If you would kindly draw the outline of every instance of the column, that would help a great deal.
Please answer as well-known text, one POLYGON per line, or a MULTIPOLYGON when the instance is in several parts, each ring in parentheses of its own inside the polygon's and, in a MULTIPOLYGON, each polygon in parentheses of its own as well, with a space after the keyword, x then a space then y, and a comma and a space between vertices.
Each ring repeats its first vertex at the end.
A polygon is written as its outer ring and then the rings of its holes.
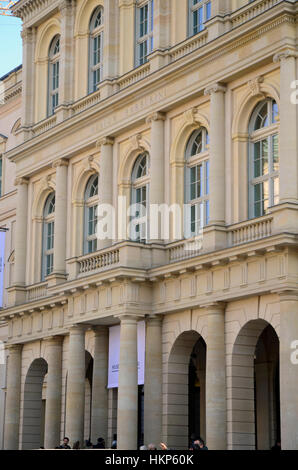
POLYGON ((226 88, 220 84, 215 84, 205 89, 205 95, 210 95, 210 221, 210 225, 224 225, 225 221, 225 94, 226 88))
POLYGON ((297 425, 298 407, 298 296, 297 292, 289 292, 280 293, 280 399, 281 421, 281 445, 283 450, 298 450, 298 429, 297 425))
MULTIPOLYGON (((157 213, 153 217, 152 205, 159 205, 164 203, 164 153, 165 155, 164 146, 164 127, 165 115, 159 111, 149 116, 146 121, 151 125, 151 136, 150 141, 151 145, 150 160, 150 176, 149 203, 148 211, 150 209, 150 215, 149 224, 155 219, 156 221, 157 213)), ((161 234, 158 235, 157 242, 160 238, 161 234)))
POLYGON ((67 384, 66 409, 66 434, 72 444, 78 440, 83 445, 84 437, 84 419, 85 397, 85 327, 81 325, 75 325, 70 328, 69 333, 68 367, 67 384))
POLYGON ((7 375, 5 416, 4 437, 4 449, 9 450, 19 450, 19 435, 20 413, 21 385, 21 367, 22 345, 11 345, 6 347, 9 351, 7 371, 7 375))
MULTIPOLYGON (((111 137, 106 137, 97 142, 97 146, 101 148, 100 161, 99 191, 99 204, 108 204, 113 207, 113 147, 114 139, 111 137)), ((101 217, 99 217, 98 232, 99 237, 97 244, 98 249, 103 249, 107 247, 111 246, 112 242, 111 238, 103 239, 100 233, 100 221, 101 217)), ((110 220, 110 228, 112 222, 110 220)))
POLYGON ((137 317, 130 315, 124 315, 120 317, 121 324, 120 341, 119 375, 118 390, 117 434, 117 448, 123 450, 137 450, 137 434, 138 412, 138 384, 137 331, 137 317))
POLYGON ((74 33, 74 25, 76 9, 75 0, 63 0, 59 6, 61 17, 61 41, 60 45, 61 51, 60 53, 61 57, 61 62, 60 73, 59 96, 59 106, 65 107, 60 119, 66 118, 68 114, 66 108, 73 100, 74 94, 74 43, 73 39, 74 33))
POLYGON ((118 21, 118 13, 117 2, 112 2, 109 0, 104 0, 104 14, 105 18, 104 41, 104 48, 103 53, 104 57, 104 61, 103 78, 111 80, 117 76, 118 68, 118 27, 117 29, 118 21))
POLYGON ((14 280, 14 284, 17 286, 24 286, 26 281, 26 264, 27 242, 27 233, 28 211, 28 180, 25 178, 17 178, 15 181, 15 186, 17 186, 16 219, 15 242, 15 257, 14 280))
POLYGON ((61 410, 62 371, 62 351, 63 337, 59 336, 56 336, 46 339, 46 350, 48 366, 46 397, 45 422, 45 431, 44 444, 46 449, 54 449, 60 442, 61 410))
POLYGON ((226 450, 227 423, 226 412, 226 374, 225 351, 225 311, 223 305, 214 303, 206 307, 206 312, 208 323, 206 363, 206 440, 208 448, 212 450, 226 450))
POLYGON ((108 355, 109 341, 108 328, 102 326, 94 328, 94 357, 93 370, 92 393, 92 406, 91 429, 91 439, 94 444, 98 437, 103 437, 107 444, 108 432, 108 391, 107 387, 108 369, 108 355))
POLYGON ((119 75, 121 76, 134 68, 135 35, 135 10, 136 0, 119 0, 119 6, 118 4, 120 19, 120 25, 119 29, 120 33, 120 40, 119 59, 120 57, 119 75))
POLYGON ((225 25, 229 21, 230 5, 230 0, 212 0, 211 5, 211 19, 207 22, 208 32, 208 39, 214 39, 223 34, 230 27, 225 25))
POLYGON ((167 64, 167 60, 166 51, 170 46, 171 24, 171 0, 154 0, 154 15, 153 46, 153 52, 150 58, 150 71, 152 72, 158 69, 167 64))
POLYGON ((293 50, 287 50, 274 55, 274 62, 280 62, 280 110, 279 108, 280 117, 280 202, 292 202, 297 204, 298 196, 298 162, 297 158, 298 150, 298 107, 290 97, 297 88, 295 81, 297 79, 296 70, 298 53, 293 50))
POLYGON ((54 241, 54 265, 53 274, 65 280, 66 266, 66 242, 67 220, 67 171, 68 163, 65 159, 61 159, 53 163, 53 167, 56 168, 56 186, 55 209, 54 241))
POLYGON ((145 370, 144 403, 144 440, 146 444, 153 443, 159 444, 161 442, 162 430, 162 318, 154 315, 150 315, 146 322, 146 347, 145 370))
MULTIPOLYGON (((34 117, 34 83, 35 79, 34 52, 34 38, 35 36, 33 28, 24 28, 21 33, 22 41, 23 45, 22 49, 23 51, 22 84, 22 127, 26 129, 33 125, 34 117)), ((25 136, 31 137, 25 132, 25 136)))

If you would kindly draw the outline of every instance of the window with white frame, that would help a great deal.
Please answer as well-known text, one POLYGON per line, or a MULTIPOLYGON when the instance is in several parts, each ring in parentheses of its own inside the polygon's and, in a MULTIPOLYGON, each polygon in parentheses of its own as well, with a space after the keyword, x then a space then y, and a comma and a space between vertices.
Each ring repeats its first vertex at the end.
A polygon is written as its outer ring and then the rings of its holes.
POLYGON ((210 19, 211 15, 211 0, 189 0, 189 37, 196 34, 203 30, 205 26, 205 22, 210 19))
POLYGON ((250 120, 249 133, 249 218, 253 218, 263 216, 269 207, 273 206, 279 203, 279 147, 278 124, 279 120, 277 103, 272 99, 268 99, 261 102, 255 109, 250 120))
POLYGON ((103 52, 104 30, 104 10, 102 6, 96 8, 91 18, 89 30, 90 30, 89 43, 89 83, 88 87, 89 89, 89 93, 96 91, 98 84, 102 81, 103 75, 103 52))
POLYGON ((97 236, 96 232, 97 226, 97 220, 98 198, 98 175, 95 174, 91 176, 86 186, 85 192, 84 205, 84 254, 91 253, 97 251, 97 236))
POLYGON ((186 214, 185 215, 185 234, 187 238, 199 235, 201 229, 209 223, 209 137, 206 128, 203 127, 193 132, 188 142, 186 149, 185 189, 186 214))
POLYGON ((59 70, 60 64, 59 66, 60 54, 60 36, 58 35, 54 37, 51 43, 49 51, 49 61, 48 84, 48 114, 49 116, 53 114, 55 110, 59 103, 59 70))
POLYGON ((45 204, 44 208, 43 221, 43 232, 42 255, 42 281, 47 276, 52 273, 53 269, 54 253, 54 228, 55 206, 55 193, 51 193, 48 197, 45 204))
POLYGON ((134 241, 145 242, 147 238, 148 223, 147 222, 148 199, 149 195, 149 156, 147 152, 144 152, 137 157, 132 173, 132 194, 131 201, 134 209, 131 219, 132 224, 131 239, 134 241))
POLYGON ((143 64, 147 61, 147 57, 153 50, 153 36, 154 14, 154 0, 147 1, 139 1, 136 10, 136 66, 139 66, 143 64))

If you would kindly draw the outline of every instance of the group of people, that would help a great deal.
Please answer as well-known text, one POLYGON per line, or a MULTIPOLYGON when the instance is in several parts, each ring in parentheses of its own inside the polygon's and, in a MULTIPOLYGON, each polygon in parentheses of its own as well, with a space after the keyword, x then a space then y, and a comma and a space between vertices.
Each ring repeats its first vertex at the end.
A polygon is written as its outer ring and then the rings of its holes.
MULTIPOLYGON (((105 440, 101 437, 99 437, 96 444, 91 444, 93 443, 89 440, 91 439, 85 441, 85 446, 82 448, 86 449, 105 449, 105 440)), ((64 437, 63 442, 60 446, 56 447, 56 449, 71 449, 71 448, 69 444, 69 439, 68 437, 64 437)), ((73 446, 72 449, 77 450, 81 449, 82 447, 81 446, 79 441, 76 441, 73 446)))
MULTIPOLYGON (((207 446, 205 445, 204 441, 201 437, 197 437, 193 434, 190 439, 190 443, 189 450, 193 451, 202 450, 208 450, 207 446)), ((173 450, 173 449, 166 447, 168 446, 164 443, 160 443, 159 445, 159 449, 157 447, 155 444, 152 443, 147 446, 146 445, 142 445, 139 450, 149 450, 154 451, 161 449, 162 450, 173 450)))

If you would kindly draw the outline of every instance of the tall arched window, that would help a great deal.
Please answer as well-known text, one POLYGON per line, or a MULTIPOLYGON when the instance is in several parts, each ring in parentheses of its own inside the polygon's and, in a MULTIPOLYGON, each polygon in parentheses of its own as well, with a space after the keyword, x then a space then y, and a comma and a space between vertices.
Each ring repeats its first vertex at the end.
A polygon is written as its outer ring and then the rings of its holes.
POLYGON ((42 281, 47 276, 52 273, 53 269, 54 253, 54 225, 55 203, 55 193, 51 193, 48 197, 45 204, 44 208, 43 219, 43 232, 42 255, 42 281))
POLYGON ((56 35, 53 39, 50 46, 49 51, 49 59, 48 82, 48 114, 49 116, 53 114, 55 109, 58 105, 59 101, 59 71, 60 49, 60 35, 56 35))
POLYGON ((189 37, 196 34, 203 30, 205 26, 205 22, 210 19, 211 15, 211 0, 189 0, 189 37))
POLYGON ((96 233, 97 223, 98 193, 98 176, 96 174, 90 177, 85 189, 84 206, 84 254, 91 253, 97 251, 97 237, 96 233))
POLYGON ((279 149, 278 126, 278 107, 276 102, 272 99, 268 99, 263 101, 257 106, 252 114, 249 127, 249 217, 252 218, 261 216, 265 214, 268 208, 279 203, 279 149))
POLYGON ((149 156, 146 151, 138 156, 133 168, 132 175, 132 204, 135 205, 135 210, 132 216, 134 222, 132 225, 134 228, 131 233, 132 240, 141 242, 145 242, 147 238, 147 211, 149 191, 149 156))
POLYGON ((185 191, 186 210, 185 219, 185 234, 187 238, 198 235, 201 229, 209 223, 209 138, 207 130, 203 127, 193 132, 188 142, 186 149, 185 191))
POLYGON ((103 30, 104 26, 104 11, 102 6, 96 8, 91 18, 90 25, 89 53, 89 94, 97 90, 97 85, 102 81, 103 69, 103 46, 104 34, 103 30))

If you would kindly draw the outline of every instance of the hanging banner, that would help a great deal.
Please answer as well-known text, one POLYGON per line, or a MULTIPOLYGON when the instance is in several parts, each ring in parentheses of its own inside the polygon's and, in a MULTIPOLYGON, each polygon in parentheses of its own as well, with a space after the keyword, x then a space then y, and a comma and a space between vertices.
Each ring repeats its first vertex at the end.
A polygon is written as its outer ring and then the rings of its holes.
MULTIPOLYGON (((120 345, 120 325, 109 327, 109 354, 108 377, 108 388, 118 388, 119 367, 120 345)), ((142 321, 138 323, 137 341, 138 363, 138 385, 144 385, 145 365, 145 323, 146 322, 142 321)))
POLYGON ((4 284, 4 269, 5 249, 5 237, 6 233, 0 231, 0 308, 4 307, 3 306, 3 302, 4 284))

